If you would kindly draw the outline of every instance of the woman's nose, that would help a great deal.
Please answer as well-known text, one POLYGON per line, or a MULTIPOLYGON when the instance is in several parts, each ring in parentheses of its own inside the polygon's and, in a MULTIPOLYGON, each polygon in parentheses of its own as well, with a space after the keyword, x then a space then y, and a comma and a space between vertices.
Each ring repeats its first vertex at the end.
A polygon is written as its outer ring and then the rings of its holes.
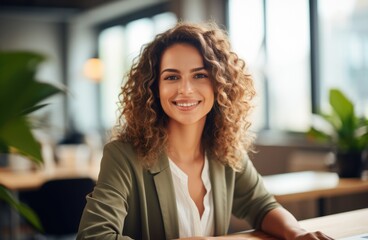
POLYGON ((192 82, 188 79, 183 78, 180 82, 178 88, 179 88, 178 91, 179 94, 189 94, 193 92, 193 86, 192 82))

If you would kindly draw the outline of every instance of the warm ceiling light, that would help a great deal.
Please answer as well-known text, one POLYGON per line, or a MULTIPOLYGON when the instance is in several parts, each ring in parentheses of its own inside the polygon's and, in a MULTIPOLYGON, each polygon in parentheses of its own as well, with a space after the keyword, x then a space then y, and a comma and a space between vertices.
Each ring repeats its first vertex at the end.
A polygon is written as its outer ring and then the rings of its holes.
POLYGON ((99 82, 102 80, 103 72, 103 64, 101 60, 97 58, 89 58, 85 63, 83 69, 83 73, 85 77, 93 81, 94 82, 99 82))

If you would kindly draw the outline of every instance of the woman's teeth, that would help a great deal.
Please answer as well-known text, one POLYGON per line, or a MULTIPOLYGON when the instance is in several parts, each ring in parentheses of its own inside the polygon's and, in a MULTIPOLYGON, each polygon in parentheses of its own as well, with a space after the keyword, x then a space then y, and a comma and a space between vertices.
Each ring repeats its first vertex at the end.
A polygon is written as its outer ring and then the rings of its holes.
POLYGON ((189 107, 197 105, 199 102, 194 102, 192 103, 176 103, 177 106, 182 107, 189 107))

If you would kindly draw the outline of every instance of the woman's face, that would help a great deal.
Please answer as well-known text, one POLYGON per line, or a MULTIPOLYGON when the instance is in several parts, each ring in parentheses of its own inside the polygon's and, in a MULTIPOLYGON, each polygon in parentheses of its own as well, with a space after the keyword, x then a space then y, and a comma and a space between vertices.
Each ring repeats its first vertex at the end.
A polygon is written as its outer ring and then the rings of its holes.
POLYGON ((189 44, 174 44, 165 50, 162 56, 160 66, 159 89, 159 93, 161 105, 164 111, 169 117, 171 123, 176 123, 184 125, 198 124, 199 123, 204 124, 207 115, 211 109, 214 103, 214 92, 212 83, 208 71, 204 68, 204 64, 202 56, 196 48, 189 44))

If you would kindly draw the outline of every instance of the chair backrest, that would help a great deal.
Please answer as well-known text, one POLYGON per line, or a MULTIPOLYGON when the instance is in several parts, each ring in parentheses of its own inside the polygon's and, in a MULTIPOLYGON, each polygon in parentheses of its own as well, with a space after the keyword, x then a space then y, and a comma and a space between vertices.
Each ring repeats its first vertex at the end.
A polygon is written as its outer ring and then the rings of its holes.
POLYGON ((38 215, 44 229, 44 234, 49 235, 65 235, 77 233, 80 219, 86 203, 86 195, 92 191, 95 185, 94 179, 86 178, 74 178, 72 179, 57 179, 51 180, 43 184, 39 190, 30 192, 24 192, 19 195, 20 200, 29 205, 38 215))

